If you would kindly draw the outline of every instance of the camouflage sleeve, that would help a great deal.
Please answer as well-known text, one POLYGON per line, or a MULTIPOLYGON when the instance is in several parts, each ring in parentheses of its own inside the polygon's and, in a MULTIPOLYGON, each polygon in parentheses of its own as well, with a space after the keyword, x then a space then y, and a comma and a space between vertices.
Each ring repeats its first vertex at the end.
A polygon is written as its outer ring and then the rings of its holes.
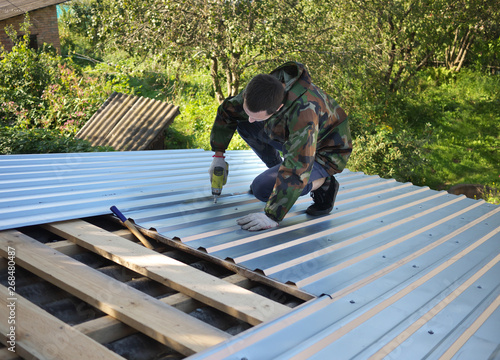
POLYGON ((335 122, 332 130, 326 129, 325 135, 320 132, 318 139, 318 143, 316 157, 316 161, 321 164, 326 171, 331 175, 342 172, 345 167, 352 152, 352 142, 349 125, 349 119, 347 115, 341 107, 337 105, 335 108, 334 113, 335 122))
POLYGON ((266 215, 278 222, 282 220, 298 198, 308 182, 314 162, 317 142, 318 130, 318 121, 316 113, 313 109, 309 108, 301 111, 295 122, 291 121, 289 125, 289 138, 285 145, 285 153, 284 160, 279 169, 274 189, 266 205, 265 210, 266 215))
POLYGON ((214 121, 210 136, 210 142, 212 151, 219 151, 224 152, 228 147, 236 129, 238 120, 248 120, 248 117, 243 109, 243 99, 241 94, 237 95, 237 96, 225 99, 223 103, 218 108, 215 120, 214 121))

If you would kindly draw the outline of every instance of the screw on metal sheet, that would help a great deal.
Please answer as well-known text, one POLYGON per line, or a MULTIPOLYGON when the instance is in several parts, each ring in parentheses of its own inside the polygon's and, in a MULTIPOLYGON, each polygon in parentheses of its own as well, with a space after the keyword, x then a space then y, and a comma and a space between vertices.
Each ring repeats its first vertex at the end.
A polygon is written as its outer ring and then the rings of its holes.
POLYGON ((356 302, 354 300, 350 300, 350 303, 353 304, 356 302))
POLYGON ((418 268, 418 266, 416 265, 411 266, 414 268, 418 268))
POLYGON ((435 333, 431 330, 429 330, 428 333, 432 335, 435 333))
POLYGON ((482 286, 480 285, 477 286, 478 289, 482 289, 482 286))
POLYGON ((386 256, 384 255, 381 257, 386 258, 386 256))

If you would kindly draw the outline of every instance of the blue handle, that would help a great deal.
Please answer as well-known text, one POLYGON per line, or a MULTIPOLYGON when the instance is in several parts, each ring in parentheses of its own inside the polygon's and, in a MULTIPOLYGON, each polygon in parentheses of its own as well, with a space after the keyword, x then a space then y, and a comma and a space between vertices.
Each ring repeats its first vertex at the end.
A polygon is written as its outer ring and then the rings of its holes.
POLYGON ((127 220, 123 214, 115 207, 117 206, 113 206, 109 209, 123 222, 127 221, 127 220))

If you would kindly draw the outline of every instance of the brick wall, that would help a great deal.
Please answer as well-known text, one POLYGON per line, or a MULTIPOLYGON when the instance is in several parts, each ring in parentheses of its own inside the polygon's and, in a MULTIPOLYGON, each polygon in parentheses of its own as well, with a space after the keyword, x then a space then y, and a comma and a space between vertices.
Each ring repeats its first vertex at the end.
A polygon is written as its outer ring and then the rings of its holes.
MULTIPOLYGON (((56 5, 52 5, 47 7, 30 12, 30 21, 33 25, 30 29, 32 35, 36 35, 37 42, 39 47, 43 45, 43 43, 52 44, 60 53, 60 45, 57 18, 57 12, 56 5)), ((7 26, 12 24, 19 35, 23 34, 19 30, 19 26, 24 20, 24 14, 0 21, 0 41, 6 50, 10 51, 13 45, 11 41, 6 34, 4 28, 7 26)))

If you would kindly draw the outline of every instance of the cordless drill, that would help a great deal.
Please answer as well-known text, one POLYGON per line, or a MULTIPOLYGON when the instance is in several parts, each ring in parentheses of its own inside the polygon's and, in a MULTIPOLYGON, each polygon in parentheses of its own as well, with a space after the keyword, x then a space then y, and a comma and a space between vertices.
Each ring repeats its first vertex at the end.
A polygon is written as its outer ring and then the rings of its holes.
POLYGON ((225 170, 223 167, 219 166, 215 167, 214 170, 211 182, 211 185, 212 195, 214 195, 214 203, 218 202, 217 201, 217 197, 220 196, 222 191, 223 185, 225 185, 227 181, 228 167, 228 165, 226 161, 225 163, 225 170))

